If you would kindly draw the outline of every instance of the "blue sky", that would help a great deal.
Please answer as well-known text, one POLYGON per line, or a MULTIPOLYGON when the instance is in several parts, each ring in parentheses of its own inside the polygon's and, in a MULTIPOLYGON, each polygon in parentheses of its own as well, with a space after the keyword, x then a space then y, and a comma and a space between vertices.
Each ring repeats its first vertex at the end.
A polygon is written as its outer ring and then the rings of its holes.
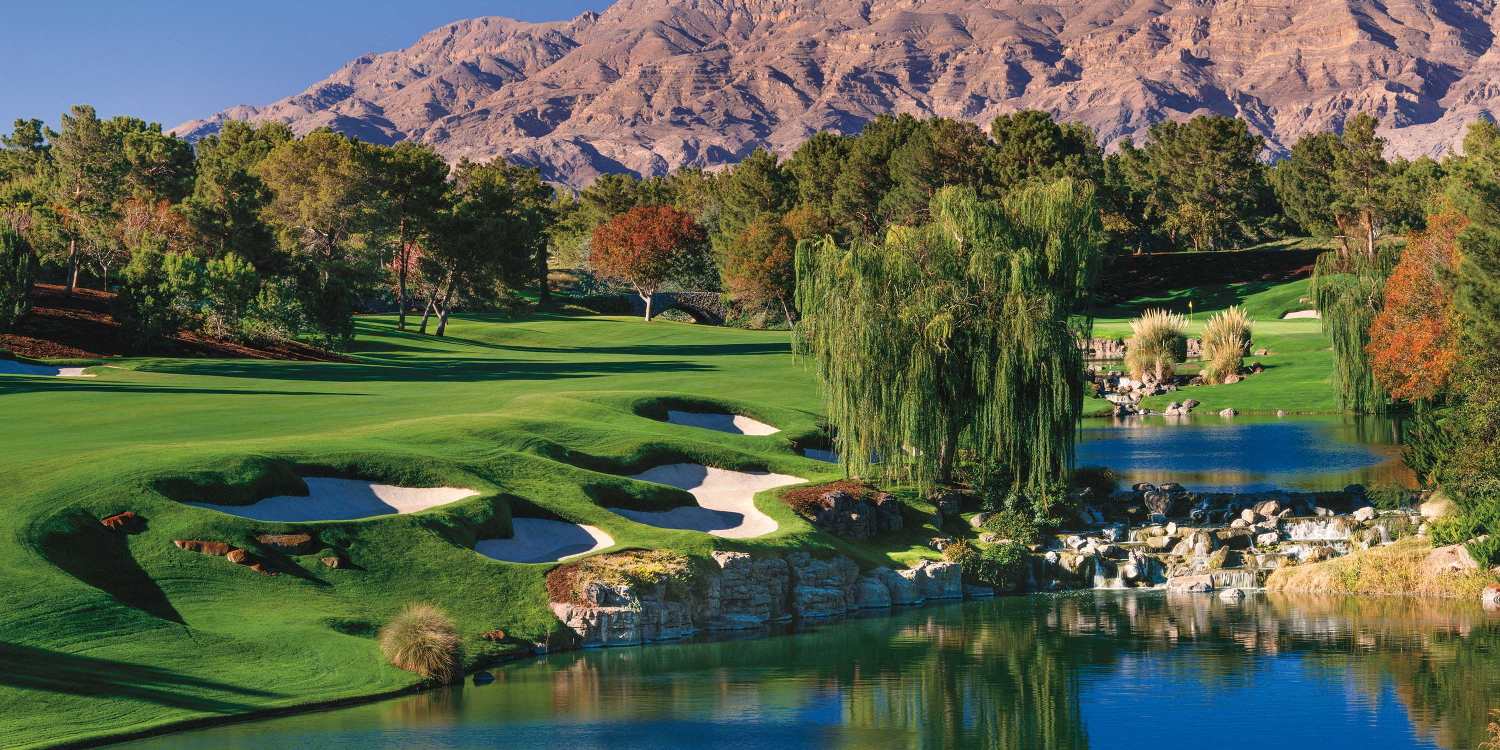
POLYGON ((424 33, 452 21, 488 15, 507 16, 529 21, 563 20, 587 10, 603 10, 613 0, 254 0, 250 2, 132 0, 0 0, 0 131, 8 132, 17 117, 38 117, 55 127, 60 114, 73 104, 92 104, 104 115, 127 114, 171 126, 239 104, 265 104, 297 93, 364 53, 389 51, 408 46, 424 33))

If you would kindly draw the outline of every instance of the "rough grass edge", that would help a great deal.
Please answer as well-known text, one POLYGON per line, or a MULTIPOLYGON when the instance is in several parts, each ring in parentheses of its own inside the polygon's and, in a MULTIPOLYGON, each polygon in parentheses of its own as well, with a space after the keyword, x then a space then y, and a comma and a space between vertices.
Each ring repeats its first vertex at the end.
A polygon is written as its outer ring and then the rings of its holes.
POLYGON ((1266 591, 1375 595, 1398 595, 1461 598, 1478 598, 1484 586, 1495 578, 1481 571, 1462 574, 1440 573, 1428 569, 1425 562, 1433 548, 1427 540, 1412 538, 1400 540, 1390 545, 1359 551, 1321 563, 1297 565, 1280 568, 1269 576, 1265 585, 1266 591))

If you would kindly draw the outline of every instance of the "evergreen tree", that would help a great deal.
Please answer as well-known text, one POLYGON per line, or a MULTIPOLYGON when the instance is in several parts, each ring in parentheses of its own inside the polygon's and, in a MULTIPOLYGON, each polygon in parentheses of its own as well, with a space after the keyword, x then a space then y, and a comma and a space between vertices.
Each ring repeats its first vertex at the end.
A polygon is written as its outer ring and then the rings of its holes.
POLYGON ((1334 152, 1334 166, 1331 174, 1336 193, 1335 211, 1357 217, 1364 234, 1366 255, 1374 258, 1376 241, 1385 217, 1385 196, 1387 164, 1383 156, 1386 140, 1375 135, 1378 120, 1362 111, 1346 122, 1340 140, 1341 148, 1334 152))
POLYGON ((62 116, 60 132, 47 131, 47 135, 56 169, 54 200, 59 216, 59 222, 69 241, 66 294, 71 295, 76 284, 80 260, 80 245, 87 247, 109 242, 114 220, 113 209, 121 196, 128 165, 124 158, 118 131, 106 127, 91 107, 79 104, 62 116))
POLYGON ((405 330, 408 295, 408 274, 423 228, 435 220, 447 197, 448 164, 427 144, 404 142, 392 147, 377 149, 372 169, 376 191, 381 199, 381 207, 376 230, 392 249, 392 264, 396 268, 398 305, 397 329, 405 330))

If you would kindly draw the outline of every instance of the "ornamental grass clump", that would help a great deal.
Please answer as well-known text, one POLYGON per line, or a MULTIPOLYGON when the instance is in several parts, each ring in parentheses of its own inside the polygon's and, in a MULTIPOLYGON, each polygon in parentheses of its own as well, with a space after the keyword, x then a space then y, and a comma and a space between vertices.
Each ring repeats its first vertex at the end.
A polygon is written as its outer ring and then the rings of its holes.
POLYGON ((1205 326, 1202 339, 1202 356, 1204 363, 1201 372, 1204 382, 1210 385, 1222 384, 1238 377, 1244 363, 1244 357, 1251 344, 1251 329, 1254 321, 1243 308, 1236 306, 1211 316, 1205 326))
POLYGON ((380 643, 383 654, 393 665, 443 684, 450 684, 462 679, 463 642, 454 624, 443 611, 431 605, 416 603, 408 606, 380 631, 380 643))
POLYGON ((1149 310, 1131 323, 1134 334, 1128 344, 1125 363, 1134 378, 1141 381, 1151 376, 1157 382, 1163 382, 1174 375, 1174 367, 1186 359, 1187 340, 1185 332, 1188 322, 1185 316, 1164 310, 1149 310))

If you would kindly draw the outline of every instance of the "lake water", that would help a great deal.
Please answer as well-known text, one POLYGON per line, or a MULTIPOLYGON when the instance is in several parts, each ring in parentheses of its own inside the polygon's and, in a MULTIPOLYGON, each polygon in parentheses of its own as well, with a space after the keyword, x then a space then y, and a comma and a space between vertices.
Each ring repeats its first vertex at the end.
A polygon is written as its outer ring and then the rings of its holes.
POLYGON ((1416 487, 1414 475, 1401 461, 1401 422, 1385 417, 1244 415, 1231 418, 1206 415, 1186 418, 1136 417, 1083 420, 1077 451, 1078 465, 1107 465, 1118 473, 1123 487, 1138 482, 1178 482, 1194 492, 1256 492, 1277 489, 1308 491, 1337 491, 1353 483, 1373 488, 1416 487))
POLYGON ((1469 601, 1253 594, 1242 603, 1228 604, 1211 595, 1091 591, 1007 597, 910 610, 891 616, 827 622, 754 640, 684 643, 554 654, 497 668, 494 684, 450 688, 389 702, 197 731, 120 745, 131 750, 313 750, 463 750, 483 748, 735 749, 784 748, 1222 748, 1473 748, 1483 741, 1487 711, 1500 705, 1500 621, 1469 601))

